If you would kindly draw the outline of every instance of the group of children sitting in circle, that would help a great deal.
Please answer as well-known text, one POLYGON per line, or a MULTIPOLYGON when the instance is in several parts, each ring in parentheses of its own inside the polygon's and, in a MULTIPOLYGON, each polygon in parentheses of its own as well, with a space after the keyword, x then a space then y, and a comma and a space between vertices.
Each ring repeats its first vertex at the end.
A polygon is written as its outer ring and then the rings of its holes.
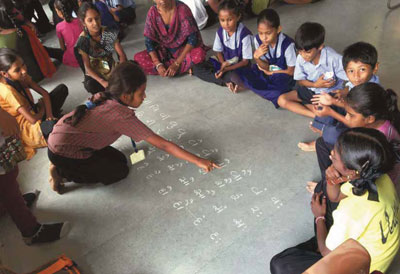
MULTIPOLYGON (((380 86, 376 73, 378 69, 377 50, 370 43, 358 42, 346 47, 342 56, 324 44, 325 28, 318 23, 307 22, 300 26, 293 39, 283 33, 279 16, 273 9, 266 9, 259 14, 257 21, 257 35, 253 36, 240 20, 240 11, 234 1, 226 0, 220 4, 218 14, 221 26, 216 33, 213 49, 218 55, 196 63, 188 70, 202 80, 228 87, 233 92, 247 88, 273 103, 276 108, 280 107, 314 119, 309 128, 322 135, 315 142, 298 144, 302 150, 316 151, 321 172, 321 181, 307 183, 308 190, 313 194, 311 206, 315 219, 315 236, 309 241, 275 255, 271 262, 271 273, 300 273, 349 238, 357 239, 368 251, 372 257, 371 270, 385 272, 399 249, 399 203, 395 187, 399 180, 398 147, 400 127, 400 114, 395 93, 380 86)), ((133 143, 144 140, 174 156, 192 163, 208 172, 219 166, 212 161, 201 158, 160 137, 140 121, 132 108, 139 108, 146 96, 146 74, 139 64, 128 60, 118 39, 118 31, 100 26, 101 14, 93 3, 84 2, 77 12, 80 22, 71 16, 73 11, 66 0, 56 0, 55 7, 60 18, 66 20, 57 25, 57 33, 64 53, 64 62, 75 66, 80 65, 85 73, 84 86, 93 95, 90 100, 66 115, 62 115, 61 108, 68 94, 67 86, 59 85, 50 94, 32 80, 28 73, 23 59, 12 49, 0 49, 0 102, 3 132, 13 132, 7 125, 13 124, 6 113, 15 117, 29 160, 37 147, 48 147, 52 188, 60 194, 65 191, 64 182, 112 184, 128 176, 129 167, 124 154, 111 146, 122 134, 132 138, 133 143), (34 103, 30 88, 42 95, 38 103, 34 103), (119 63, 112 56, 113 52, 118 53, 119 63)), ((16 170, 11 174, 5 174, 9 187, 1 187, 1 201, 19 228, 27 244, 58 240, 65 230, 65 223, 39 224, 27 207, 27 198, 19 193, 16 170), (7 197, 17 197, 11 201, 7 197)), ((162 68, 158 63, 152 71, 159 72, 162 68)), ((177 64, 175 73, 182 64, 177 64)))

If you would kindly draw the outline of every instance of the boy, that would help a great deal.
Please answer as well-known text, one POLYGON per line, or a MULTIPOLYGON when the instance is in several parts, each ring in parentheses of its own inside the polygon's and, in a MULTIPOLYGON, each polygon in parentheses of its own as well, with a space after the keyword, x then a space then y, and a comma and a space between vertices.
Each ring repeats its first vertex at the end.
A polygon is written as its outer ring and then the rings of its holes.
MULTIPOLYGON (((371 44, 363 42, 358 42, 349 46, 344 50, 342 59, 343 67, 349 80, 345 85, 344 89, 335 92, 338 98, 336 99, 330 94, 326 93, 319 95, 315 95, 312 101, 315 104, 323 105, 319 109, 315 110, 316 115, 321 116, 329 116, 330 120, 325 119, 325 123, 322 128, 322 134, 325 141, 332 144, 336 143, 337 136, 346 128, 347 124, 343 107, 344 107, 342 98, 346 97, 349 90, 358 85, 368 82, 379 83, 379 78, 375 75, 379 66, 377 59, 378 54, 376 48, 371 44), (336 106, 334 108, 328 107, 332 105, 336 106)), ((297 144, 301 149, 307 151, 315 151, 315 141, 308 143, 304 142, 297 144)))
MULTIPOLYGON (((337 112, 330 107, 331 104, 343 108, 344 106, 342 98, 346 96, 350 89, 358 85, 369 82, 379 83, 379 78, 376 74, 379 66, 378 60, 378 54, 376 48, 371 44, 363 42, 358 42, 349 46, 344 50, 342 62, 348 78, 349 79, 344 90, 338 92, 340 96, 338 101, 328 94, 324 94, 319 96, 314 96, 319 100, 315 102, 323 105, 322 109, 316 111, 317 115, 323 116, 328 115, 334 118, 338 123, 324 126, 322 133, 322 137, 313 142, 303 144, 311 146, 316 150, 322 177, 324 178, 325 171, 331 163, 329 156, 338 137, 343 131, 347 129, 347 122, 344 111, 337 112)), ((312 194, 317 184, 317 182, 307 182, 307 188, 312 194)), ((316 192, 321 191, 322 184, 319 184, 316 192)))
POLYGON ((315 111, 312 105, 311 100, 314 95, 323 92, 330 92, 342 88, 343 80, 347 80, 342 63, 342 57, 331 48, 324 46, 325 30, 320 23, 306 22, 300 26, 295 35, 295 45, 300 54, 297 57, 294 75, 294 80, 298 80, 294 90, 288 93, 281 95, 278 99, 278 105, 298 114, 313 118, 315 117, 315 111))

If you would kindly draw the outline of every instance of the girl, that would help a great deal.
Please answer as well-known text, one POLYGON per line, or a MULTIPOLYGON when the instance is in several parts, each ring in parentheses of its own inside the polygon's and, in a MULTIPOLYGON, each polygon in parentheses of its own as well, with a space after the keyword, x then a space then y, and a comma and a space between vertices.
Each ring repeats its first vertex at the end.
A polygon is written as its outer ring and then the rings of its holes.
MULTIPOLYGON (((120 30, 120 34, 121 36, 121 31, 118 23, 115 19, 113 15, 111 13, 108 7, 103 1, 99 0, 95 0, 94 5, 96 6, 100 13, 101 19, 101 25, 104 26, 108 28, 112 28, 118 30, 120 30)), ((92 2, 94 1, 88 0, 78 0, 78 4, 79 8, 84 2, 92 2)))
POLYGON ((250 68, 246 68, 242 70, 241 79, 244 86, 264 98, 271 101, 277 109, 279 107, 277 100, 280 95, 291 90, 294 84, 293 75, 296 62, 296 54, 294 46, 294 41, 286 35, 281 32, 280 19, 276 11, 272 9, 265 9, 259 15, 257 21, 258 29, 258 33, 254 38, 254 44, 256 49, 254 53, 254 59, 257 63, 250 68))
POLYGON ((147 15, 144 32, 145 40, 146 50, 135 54, 134 59, 143 69, 146 74, 157 75, 164 77, 171 77, 188 72, 192 68, 193 64, 197 64, 204 61, 207 53, 207 48, 203 43, 201 35, 194 18, 188 6, 180 1, 172 0, 155 0, 155 5, 150 8, 147 15))
POLYGON ((41 81, 45 77, 50 78, 56 72, 56 68, 49 57, 58 59, 62 62, 62 50, 43 46, 30 26, 26 25, 24 21, 24 17, 22 15, 14 6, 11 0, 0 1, 0 48, 9 48, 18 52, 25 62, 29 73, 35 82, 41 81))
POLYGON ((232 0, 224 0, 219 6, 219 10, 218 15, 221 26, 216 34, 213 49, 217 54, 217 60, 211 58, 207 61, 193 67, 193 74, 205 81, 214 83, 223 86, 227 86, 232 92, 236 93, 238 88, 237 84, 234 83, 233 72, 241 73, 241 69, 249 65, 252 58, 252 49, 251 40, 252 34, 240 21, 241 15, 239 6, 232 0))
POLYGON ((82 32, 82 28, 79 19, 72 17, 73 8, 71 4, 70 0, 56 0, 55 4, 55 8, 58 15, 63 21, 56 25, 56 33, 60 44, 60 48, 64 51, 63 60, 63 64, 75 67, 79 67, 78 61, 76 59, 74 53, 74 47, 79 37, 82 32))
POLYGON ((288 249, 273 257, 270 264, 272 274, 281 274, 302 273, 321 258, 329 253, 349 238, 355 239, 367 250, 371 257, 370 273, 376 270, 385 273, 398 251, 400 242, 399 217, 399 200, 390 177, 386 173, 393 168, 394 154, 391 146, 383 134, 375 129, 367 128, 354 128, 341 134, 331 154, 332 164, 326 172, 328 183, 328 196, 330 200, 338 201, 339 205, 333 213, 333 223, 328 223, 326 218, 328 201, 322 193, 314 194, 311 201, 311 209, 315 219, 315 228, 316 236, 306 243, 288 249))
MULTIPOLYGON (((386 136, 389 141, 400 141, 400 113, 397 106, 397 96, 391 89, 385 90, 379 84, 373 83, 364 83, 353 88, 345 99, 345 105, 346 115, 344 121, 346 126, 351 128, 360 127, 374 128, 380 131, 386 136)), ((318 160, 323 178, 326 170, 331 164, 329 156, 332 146, 322 138, 318 138, 316 144, 316 148, 318 160)), ((397 163, 394 169, 389 173, 397 188, 400 177, 400 167, 397 163)), ((323 109, 318 111, 320 115, 330 115, 336 119, 341 117, 334 113, 338 113, 328 107, 324 107, 323 109)), ((325 190, 324 180, 323 179, 315 191, 325 190)), ((312 191, 317 184, 314 182, 308 182, 308 188, 312 191)), ((328 138, 336 140, 338 132, 335 132, 328 138)), ((325 135, 330 132, 324 132, 325 135)))
POLYGON ((182 149, 178 146, 166 140, 155 134, 136 117, 133 108, 138 108, 146 97, 145 91, 146 87, 146 76, 139 66, 131 62, 126 62, 117 66, 110 77, 108 86, 104 94, 99 94, 93 97, 90 104, 78 106, 76 110, 66 115, 58 122, 49 138, 49 148, 48 153, 51 164, 50 172, 52 188, 57 192, 61 192, 63 179, 80 183, 96 183, 100 182, 106 185, 114 183, 127 177, 129 170, 126 158, 123 153, 110 146, 115 141, 122 135, 126 135, 130 137, 136 142, 143 140, 177 157, 195 164, 207 171, 218 167, 214 162, 198 157, 182 149))
POLYGON ((46 139, 51 131, 53 121, 60 117, 61 113, 61 108, 68 94, 68 88, 63 84, 58 85, 50 94, 45 90, 33 81, 27 73, 27 70, 23 60, 12 50, 4 48, 0 50, 0 107, 16 118, 20 128, 22 141, 27 155, 27 159, 33 158, 35 152, 35 148, 47 147, 46 139), (43 96, 36 105, 29 89, 32 89, 43 96))
MULTIPOLYGON (((17 181, 18 167, 16 164, 14 169, 8 172, 6 172, 0 165, 0 216, 6 212, 8 213, 21 233, 26 244, 29 245, 39 243, 49 242, 57 240, 67 232, 67 223, 39 224, 36 218, 29 209, 37 198, 39 191, 32 192, 22 195, 17 181)), ((5 136, 9 136, 18 135, 19 131, 19 127, 14 117, 9 114, 0 108, 0 148, 5 144, 5 136)))
POLYGON ((118 32, 113 29, 109 29, 101 26, 99 10, 91 3, 85 2, 79 7, 78 15, 84 28, 76 44, 75 48, 79 53, 83 62, 85 74, 84 85, 87 91, 93 94, 104 90, 108 85, 108 78, 110 77, 112 69, 115 67, 116 63, 113 57, 113 53, 115 50, 121 63, 127 60, 126 55, 118 39, 118 32))

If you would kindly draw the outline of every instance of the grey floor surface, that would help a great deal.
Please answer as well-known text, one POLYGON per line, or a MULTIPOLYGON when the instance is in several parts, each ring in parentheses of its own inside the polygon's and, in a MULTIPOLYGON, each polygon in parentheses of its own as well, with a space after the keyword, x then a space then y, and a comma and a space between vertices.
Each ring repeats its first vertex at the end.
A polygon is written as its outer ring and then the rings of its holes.
MULTIPOLYGON (((17 230, 8 216, 0 218, 0 259, 18 272, 26 272, 60 254, 64 253, 75 259, 85 274, 97 274, 218 273, 269 273, 269 261, 275 253, 308 239, 313 233, 312 216, 309 206, 310 195, 305 190, 305 181, 318 178, 318 168, 315 154, 302 152, 296 146, 299 141, 317 138, 308 128, 309 120, 283 110, 276 110, 272 104, 247 91, 234 95, 224 88, 203 82, 196 78, 186 75, 172 79, 149 76, 146 101, 137 111, 138 116, 155 131, 191 151, 218 161, 224 168, 203 175, 198 168, 150 147, 145 142, 138 145, 147 151, 147 160, 132 167, 128 178, 107 188, 101 185, 78 187, 70 184, 71 191, 61 196, 51 190, 48 184, 48 161, 45 149, 41 149, 33 159, 20 165, 19 183, 24 191, 38 189, 42 191, 39 200, 33 210, 40 221, 68 221, 73 225, 70 234, 56 243, 31 247, 25 246, 17 230)), ((284 32, 294 37, 297 26, 306 21, 318 21, 326 27, 326 44, 341 52, 349 44, 362 40, 374 44, 379 52, 380 69, 378 74, 384 86, 400 90, 399 80, 400 10, 388 11, 384 0, 325 0, 315 4, 302 6, 274 4, 280 15, 284 32)), ((63 110, 70 111, 89 97, 81 84, 82 74, 80 70, 62 66, 53 78, 40 83, 49 90, 62 81, 71 91, 63 110)), ((128 36, 122 43, 129 58, 133 58, 133 54, 144 49, 143 36, 144 18, 151 2, 138 2, 138 22, 130 27, 128 36)), ((202 31, 204 41, 211 45, 218 25, 216 24, 202 31)), ((114 145, 128 155, 133 151, 127 138, 121 138, 114 145)), ((256 32, 256 19, 244 20, 251 31, 256 32)), ((389 273, 400 273, 400 265, 397 258, 389 273)), ((56 45, 55 33, 47 37, 46 45, 56 45)))

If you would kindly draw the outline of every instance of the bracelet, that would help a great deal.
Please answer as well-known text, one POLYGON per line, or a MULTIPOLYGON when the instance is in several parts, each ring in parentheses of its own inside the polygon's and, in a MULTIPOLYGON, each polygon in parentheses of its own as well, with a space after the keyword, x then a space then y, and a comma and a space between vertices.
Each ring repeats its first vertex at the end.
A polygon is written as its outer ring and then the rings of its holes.
POLYGON ((315 221, 316 226, 318 222, 320 220, 324 220, 325 222, 325 217, 324 216, 320 216, 316 218, 315 221))
POLYGON ((159 62, 161 63, 158 63, 155 67, 157 71, 159 67, 164 65, 162 64, 164 63, 159 62))
POLYGON ((180 65, 176 60, 174 63, 178 68, 180 65))

